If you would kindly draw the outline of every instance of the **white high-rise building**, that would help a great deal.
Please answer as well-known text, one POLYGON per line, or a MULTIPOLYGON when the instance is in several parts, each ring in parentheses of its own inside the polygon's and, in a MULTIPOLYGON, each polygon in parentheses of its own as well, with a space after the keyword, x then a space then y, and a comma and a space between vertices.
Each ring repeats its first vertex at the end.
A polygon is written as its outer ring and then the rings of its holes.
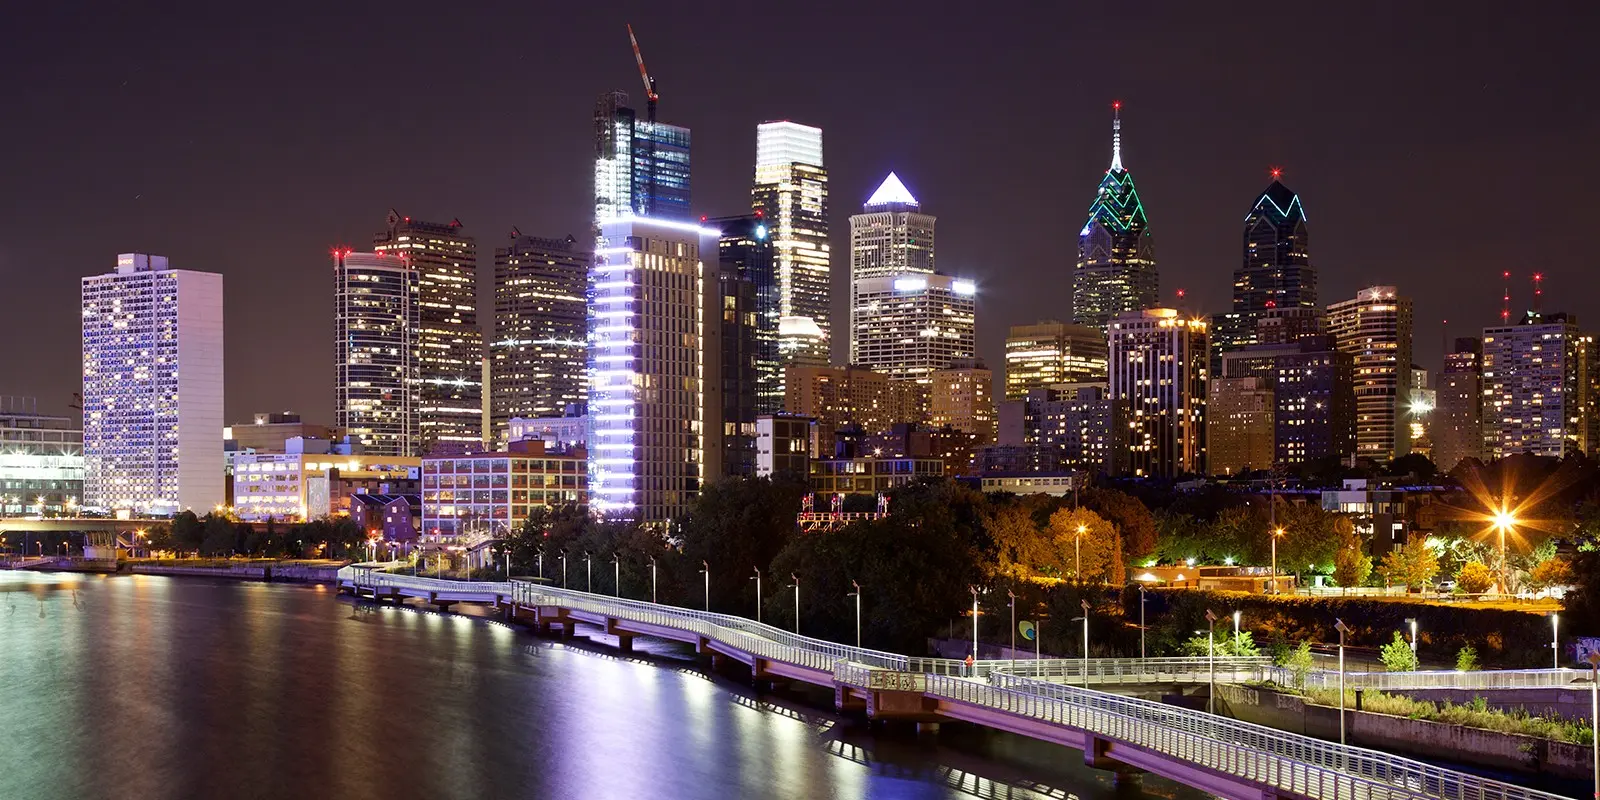
POLYGON ((224 460, 222 444, 224 371, 223 278, 220 274, 170 269, 166 257, 132 253, 118 255, 114 272, 82 278, 83 407, 86 507, 163 514, 190 508, 202 514, 224 501, 224 460))
POLYGON ((1339 350, 1351 354, 1354 359, 1354 391, 1356 403, 1357 456, 1384 461, 1408 454, 1411 440, 1406 417, 1412 379, 1413 307, 1411 299, 1400 295, 1395 286, 1375 286, 1358 291, 1354 299, 1341 301, 1327 306, 1328 327, 1339 350))
POLYGON ((1559 458, 1589 450, 1586 419, 1590 401, 1589 362, 1592 357, 1592 340, 1581 332, 1574 315, 1529 311, 1519 324, 1487 327, 1483 330, 1481 363, 1483 455, 1491 460, 1526 454, 1559 458))
POLYGON ((1209 354, 1208 325, 1204 320, 1183 318, 1175 309, 1157 308, 1113 315, 1108 327, 1110 389, 1112 398, 1128 408, 1129 440, 1129 467, 1134 475, 1167 477, 1200 472, 1205 468, 1206 438, 1206 410, 1209 354))
POLYGON ((855 281, 853 289, 856 305, 853 309, 855 364, 900 380, 929 384, 932 372, 975 359, 975 286, 972 281, 938 274, 910 273, 897 276, 872 277, 855 281))
POLYGON ((863 213, 851 216, 851 363, 862 363, 859 337, 861 304, 856 288, 862 280, 914 274, 931 274, 935 272, 934 249, 935 216, 920 213, 920 204, 895 174, 891 172, 863 206, 863 213))
POLYGON ((787 121, 775 121, 758 125, 752 209, 765 219, 772 239, 777 280, 777 308, 761 308, 758 313, 776 315, 781 365, 826 366, 829 362, 830 332, 830 269, 827 171, 823 162, 822 129, 787 121))
POLYGON ((420 376, 419 345, 420 306, 419 271, 411 260, 397 254, 334 251, 335 300, 335 425, 346 434, 360 440, 367 454, 382 456, 418 456, 419 435, 415 394, 420 376))
POLYGON ((707 479, 720 474, 721 430, 719 423, 721 398, 716 385, 720 359, 707 357, 719 344, 717 309, 706 306, 716 298, 714 287, 720 230, 676 221, 624 217, 600 222, 601 243, 589 275, 589 411, 593 426, 589 442, 589 499, 593 511, 647 521, 669 520, 685 512, 707 479))

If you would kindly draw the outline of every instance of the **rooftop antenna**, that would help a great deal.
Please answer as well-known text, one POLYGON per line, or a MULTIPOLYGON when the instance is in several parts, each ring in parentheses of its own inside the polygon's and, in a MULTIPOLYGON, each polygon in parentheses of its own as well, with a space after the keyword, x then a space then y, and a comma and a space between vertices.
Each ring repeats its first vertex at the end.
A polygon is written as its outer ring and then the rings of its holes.
POLYGON ((1123 171, 1120 153, 1120 113, 1121 101, 1113 101, 1114 116, 1113 129, 1113 156, 1110 171, 1123 171))
POLYGON ((656 121, 656 111, 658 96, 656 89, 656 82, 649 74, 642 58, 642 54, 630 23, 627 28, 633 50, 645 88, 647 96, 647 110, 648 120, 652 122, 656 121))
POLYGON ((1532 309, 1535 315, 1542 313, 1542 273, 1535 272, 1532 276, 1534 291, 1532 309))
POLYGON ((1509 271, 1503 271, 1503 286, 1502 309, 1501 316, 1503 325, 1509 324, 1510 300, 1509 280, 1510 276, 1509 271))

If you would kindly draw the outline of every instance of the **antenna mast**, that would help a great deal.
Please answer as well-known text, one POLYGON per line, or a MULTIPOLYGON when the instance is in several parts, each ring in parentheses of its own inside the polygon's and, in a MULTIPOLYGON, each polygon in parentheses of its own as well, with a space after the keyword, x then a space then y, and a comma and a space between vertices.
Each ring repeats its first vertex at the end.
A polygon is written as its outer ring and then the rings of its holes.
POLYGON ((644 63, 639 45, 630 24, 628 24, 627 29, 632 47, 646 91, 648 120, 652 122, 656 121, 656 111, 658 95, 655 89, 656 83, 650 76, 644 63))
POLYGON ((1534 294, 1532 308, 1535 315, 1542 313, 1542 286, 1543 274, 1535 272, 1532 276, 1534 290, 1534 294))
POLYGON ((1503 325, 1509 325, 1510 308, 1509 271, 1503 271, 1503 284, 1502 311, 1501 316, 1503 325))

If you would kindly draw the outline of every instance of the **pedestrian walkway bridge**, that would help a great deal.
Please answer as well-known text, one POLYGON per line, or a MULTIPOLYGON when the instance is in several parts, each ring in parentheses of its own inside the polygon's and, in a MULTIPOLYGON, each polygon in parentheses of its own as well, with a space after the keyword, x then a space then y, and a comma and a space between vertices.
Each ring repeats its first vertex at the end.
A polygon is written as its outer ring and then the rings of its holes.
MULTIPOLYGON (((1559 800, 1558 796, 1370 750, 1341 745, 1213 715, 1072 685, 1074 677, 1091 685, 1118 676, 1142 680, 1182 674, 1189 680, 1209 678, 1211 659, 1149 660, 1137 667, 1138 659, 1074 660, 966 662, 908 656, 817 640, 739 617, 556 588, 529 581, 465 582, 393 574, 358 565, 340 570, 339 590, 379 600, 418 598, 440 605, 462 602, 491 604, 545 632, 570 633, 578 623, 595 625, 628 649, 636 635, 688 642, 714 659, 743 662, 756 679, 789 679, 833 689, 840 710, 863 710, 869 717, 920 722, 963 721, 1057 743, 1082 751, 1088 765, 1122 771, 1147 771, 1225 798, 1282 798, 1378 800, 1559 800)), ((1256 665, 1216 659, 1217 672, 1255 670, 1256 665)))

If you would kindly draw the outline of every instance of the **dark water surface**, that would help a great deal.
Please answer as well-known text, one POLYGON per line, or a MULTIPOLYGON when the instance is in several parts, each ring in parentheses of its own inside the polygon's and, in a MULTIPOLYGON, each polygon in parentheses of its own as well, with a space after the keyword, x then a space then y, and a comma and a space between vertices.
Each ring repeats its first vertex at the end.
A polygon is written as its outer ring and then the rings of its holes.
POLYGON ((1138 785, 1114 786, 1112 774, 1084 767, 1077 751, 959 725, 922 739, 905 729, 866 726, 798 693, 760 694, 734 680, 705 674, 684 647, 640 638, 635 656, 621 657, 582 641, 568 646, 487 621, 354 604, 320 588, 144 576, 94 577, 0 572, 0 800, 24 798, 668 798, 1198 798, 1204 795, 1147 774, 1138 785))

